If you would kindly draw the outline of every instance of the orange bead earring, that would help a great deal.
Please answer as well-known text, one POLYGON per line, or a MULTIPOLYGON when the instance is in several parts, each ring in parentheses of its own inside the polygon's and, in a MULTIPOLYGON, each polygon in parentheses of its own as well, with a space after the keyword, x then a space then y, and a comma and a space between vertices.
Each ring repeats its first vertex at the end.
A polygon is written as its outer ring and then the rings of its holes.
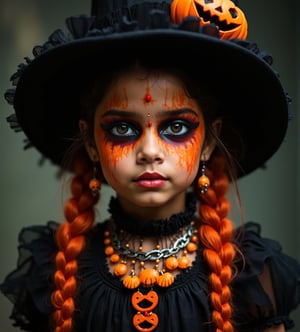
POLYGON ((208 188, 210 185, 210 179, 206 176, 205 172, 206 168, 205 161, 202 162, 201 170, 201 174, 198 180, 198 185, 200 189, 201 194, 205 194, 207 192, 208 188))
POLYGON ((93 177, 89 182, 89 189, 90 189, 93 196, 96 196, 99 192, 101 187, 101 183, 97 177, 97 168, 96 164, 94 164, 93 169, 93 177))

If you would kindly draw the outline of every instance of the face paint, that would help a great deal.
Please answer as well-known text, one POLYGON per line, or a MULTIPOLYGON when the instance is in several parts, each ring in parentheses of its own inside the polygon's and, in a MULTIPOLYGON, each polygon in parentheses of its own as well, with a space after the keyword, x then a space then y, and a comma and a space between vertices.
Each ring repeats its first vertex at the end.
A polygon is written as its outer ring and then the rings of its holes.
POLYGON ((143 98, 144 105, 151 104, 155 103, 154 102, 152 95, 150 93, 150 84, 148 79, 146 82, 146 92, 143 98))
POLYGON ((164 151, 166 155, 170 155, 177 156, 177 166, 182 170, 186 170, 189 177, 198 159, 198 149, 194 147, 199 147, 203 140, 204 131, 203 122, 199 123, 200 119, 195 115, 189 114, 189 111, 182 111, 182 114, 175 117, 171 116, 174 111, 170 111, 171 118, 168 117, 160 122, 158 121, 150 134, 144 131, 142 124, 138 125, 129 122, 127 123, 113 120, 113 118, 105 119, 109 124, 101 124, 106 134, 99 140, 104 143, 100 146, 104 149, 100 152, 107 157, 107 161, 106 166, 111 165, 115 170, 119 161, 125 159, 131 154, 133 154, 138 144, 142 144, 145 139, 146 135, 153 135, 153 144, 159 145, 164 151))
POLYGON ((145 102, 148 103, 152 101, 152 98, 150 94, 146 94, 144 98, 145 102))
MULTIPOLYGON (((146 89, 146 93, 143 99, 145 107, 148 104, 153 104, 154 102, 154 101, 150 92, 149 80, 147 80, 146 89)), ((147 123, 147 127, 150 128, 152 127, 152 123, 151 118, 150 120, 151 114, 149 113, 147 113, 147 117, 148 119, 147 123)))
POLYGON ((176 109, 184 107, 187 107, 192 109, 195 108, 195 105, 191 98, 188 98, 185 91, 181 88, 177 90, 169 92, 169 88, 166 84, 165 89, 163 107, 167 109, 176 109))
POLYGON ((122 91, 117 90, 113 90, 109 99, 107 100, 106 101, 103 107, 106 109, 117 109, 124 110, 128 109, 128 98, 127 94, 126 87, 124 87, 120 90, 122 91))
POLYGON ((153 204, 173 201, 172 196, 181 195, 194 180, 197 174, 200 161, 200 156, 205 134, 204 122, 202 112, 197 103, 187 96, 181 82, 172 76, 151 77, 147 80, 143 79, 146 75, 138 76, 135 72, 121 77, 98 105, 95 115, 95 141, 103 174, 108 183, 125 201, 129 200, 138 205, 147 206, 153 204), (137 184, 138 179, 141 175, 149 172, 158 173, 165 179, 163 185, 158 188, 144 187, 137 184), (151 96, 151 100, 146 102, 145 95, 151 96))
POLYGON ((177 121, 176 117, 174 120, 174 124, 179 125, 186 128, 186 135, 184 135, 171 139, 165 134, 166 137, 162 139, 162 134, 160 130, 157 131, 159 134, 160 143, 168 155, 172 155, 177 156, 177 165, 180 169, 188 172, 187 178, 194 169, 198 161, 199 155, 199 146, 203 145, 204 135, 204 126, 203 122, 198 117, 192 116, 181 116, 177 121))

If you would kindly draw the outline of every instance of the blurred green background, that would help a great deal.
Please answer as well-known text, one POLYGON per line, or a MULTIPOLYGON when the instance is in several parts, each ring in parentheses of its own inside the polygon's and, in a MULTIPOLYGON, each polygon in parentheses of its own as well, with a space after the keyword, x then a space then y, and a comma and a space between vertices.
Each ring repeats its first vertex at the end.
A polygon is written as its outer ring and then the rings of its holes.
MULTIPOLYGON (((240 181, 240 189, 247 221, 252 220, 261 223, 264 236, 275 238, 280 241, 286 253, 300 259, 300 208, 298 203, 300 199, 300 165, 299 140, 300 118, 299 114, 300 100, 299 84, 300 80, 300 3, 296 0, 240 0, 239 4, 247 15, 249 26, 249 39, 257 42, 260 48, 268 51, 274 56, 274 67, 279 71, 283 84, 293 100, 291 107, 292 118, 286 138, 277 154, 266 164, 267 170, 260 169, 240 181)), ((62 188, 68 185, 56 179, 57 169, 47 161, 42 168, 38 166, 39 155, 33 148, 23 152, 23 133, 16 134, 8 128, 5 118, 14 111, 1 96, 0 103, 1 114, 0 121, 1 138, 0 143, 0 209, 1 213, 0 224, 0 281, 15 267, 17 258, 17 239, 19 231, 24 225, 43 224, 48 220, 62 220, 62 208, 66 197, 62 188)), ((82 0, 62 0, 58 1, 42 0, 0 0, 0 94, 10 87, 9 78, 16 70, 17 65, 22 62, 25 55, 31 57, 32 46, 42 44, 57 27, 65 30, 64 21, 67 16, 90 13, 90 2, 82 0)), ((4 332, 16 331, 11 325, 9 318, 12 306, 4 296, 0 295, 0 330, 4 332)), ((99 209, 99 221, 108 216, 105 207, 112 191, 107 190, 104 194, 99 209)), ((300 308, 292 314, 298 323, 298 328, 292 331, 300 331, 300 308)), ((240 225, 239 214, 233 210, 233 216, 236 220, 236 224, 240 225)), ((232 75, 236 75, 239 85, 238 74, 233 71, 232 75)), ((269 126, 273 126, 270 118, 269 126)))

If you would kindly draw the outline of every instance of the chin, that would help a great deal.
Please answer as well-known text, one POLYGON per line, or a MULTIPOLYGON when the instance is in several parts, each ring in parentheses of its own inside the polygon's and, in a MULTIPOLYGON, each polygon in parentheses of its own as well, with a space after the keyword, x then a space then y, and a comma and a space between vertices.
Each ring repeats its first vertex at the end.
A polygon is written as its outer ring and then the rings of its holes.
POLYGON ((148 193, 139 194, 136 201, 136 205, 147 208, 168 208, 172 209, 172 205, 176 208, 182 204, 184 205, 185 199, 185 194, 167 195, 165 193, 157 192, 146 192, 148 193))

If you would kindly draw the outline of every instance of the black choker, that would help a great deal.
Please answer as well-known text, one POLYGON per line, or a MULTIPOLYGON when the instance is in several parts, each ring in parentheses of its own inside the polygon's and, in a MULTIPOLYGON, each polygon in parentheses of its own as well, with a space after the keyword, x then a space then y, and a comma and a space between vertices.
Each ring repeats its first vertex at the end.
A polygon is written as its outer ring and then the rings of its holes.
POLYGON ((196 206, 197 200, 193 193, 188 193, 186 197, 186 207, 185 211, 177 214, 172 215, 169 219, 165 219, 151 220, 145 223, 142 223, 123 213, 121 207, 117 198, 112 197, 110 201, 108 210, 116 224, 118 229, 122 229, 129 233, 135 234, 141 236, 155 236, 155 237, 172 235, 178 231, 182 227, 189 225, 192 221, 194 217, 196 210, 196 206))

